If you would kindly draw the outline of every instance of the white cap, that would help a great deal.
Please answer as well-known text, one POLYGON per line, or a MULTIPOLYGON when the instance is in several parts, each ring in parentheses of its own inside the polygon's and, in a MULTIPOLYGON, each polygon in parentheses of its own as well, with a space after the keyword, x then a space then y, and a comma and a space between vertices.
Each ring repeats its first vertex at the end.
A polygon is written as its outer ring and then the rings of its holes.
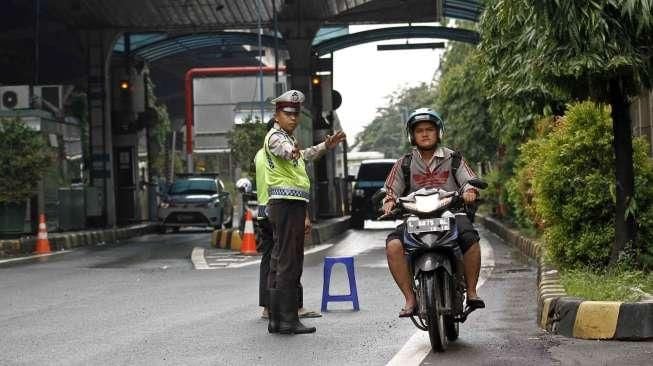
POLYGON ((277 111, 281 110, 287 112, 291 112, 298 113, 301 108, 301 104, 304 102, 305 98, 304 94, 298 90, 289 90, 284 93, 275 99, 271 100, 272 103, 276 105, 276 109, 277 111))

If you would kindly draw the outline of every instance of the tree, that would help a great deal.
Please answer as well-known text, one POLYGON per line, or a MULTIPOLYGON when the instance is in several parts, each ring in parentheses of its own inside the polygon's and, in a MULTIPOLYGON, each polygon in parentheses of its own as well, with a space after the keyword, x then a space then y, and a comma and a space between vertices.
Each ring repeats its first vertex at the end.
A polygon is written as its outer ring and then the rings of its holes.
POLYGON ((611 262, 615 262, 627 243, 635 241, 634 199, 633 151, 627 98, 637 93, 641 86, 650 86, 653 67, 653 0, 590 0, 582 2, 570 0, 545 1, 529 0, 495 0, 489 2, 480 24, 482 40, 480 47, 486 66, 486 83, 495 97, 544 102, 566 95, 577 100, 588 98, 610 104, 613 123, 616 182, 616 238, 611 253, 611 262))
POLYGON ((437 87, 436 110, 441 113, 445 123, 447 145, 462 152, 468 161, 479 163, 489 161, 493 158, 497 148, 497 140, 494 135, 492 123, 488 108, 489 102, 484 95, 480 71, 480 62, 475 51, 470 45, 455 43, 446 51, 441 70, 442 74, 437 87))
POLYGON ((0 119, 0 172, 0 203, 19 203, 29 198, 33 193, 42 177, 43 172, 49 167, 52 161, 52 153, 48 149, 42 134, 28 127, 18 118, 12 119, 0 119))
POLYGON ((251 179, 255 179, 256 174, 255 169, 254 158, 257 152, 263 145, 264 139, 268 130, 266 124, 262 123, 247 121, 245 123, 234 126, 233 130, 228 133, 227 137, 233 158, 248 175, 251 179))
POLYGON ((408 143, 405 134, 405 121, 409 113, 413 110, 422 107, 434 107, 436 89, 431 85, 423 83, 415 87, 399 90, 392 95, 388 97, 388 106, 386 107, 377 109, 377 115, 369 125, 365 126, 364 130, 356 136, 356 141, 351 148, 358 146, 361 151, 381 151, 389 158, 397 158, 408 152, 408 143))

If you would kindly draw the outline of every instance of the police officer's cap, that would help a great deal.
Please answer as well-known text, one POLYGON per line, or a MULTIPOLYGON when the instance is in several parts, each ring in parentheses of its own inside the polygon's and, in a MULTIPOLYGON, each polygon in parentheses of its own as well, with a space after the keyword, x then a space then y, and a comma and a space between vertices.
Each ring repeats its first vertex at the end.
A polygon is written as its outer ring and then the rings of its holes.
POLYGON ((272 100, 271 102, 276 105, 276 111, 282 111, 292 113, 299 113, 301 106, 305 99, 304 95, 301 91, 295 90, 289 90, 284 93, 278 97, 272 100))

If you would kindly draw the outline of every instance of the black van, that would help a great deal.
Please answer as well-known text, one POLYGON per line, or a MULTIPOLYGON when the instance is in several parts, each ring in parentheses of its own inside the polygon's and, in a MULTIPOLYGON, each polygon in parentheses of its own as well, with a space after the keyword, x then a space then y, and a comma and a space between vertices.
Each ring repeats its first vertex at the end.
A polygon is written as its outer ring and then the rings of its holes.
POLYGON ((364 220, 375 218, 381 214, 375 210, 371 201, 372 195, 382 188, 389 173, 396 161, 393 159, 374 159, 362 161, 355 182, 352 193, 351 216, 350 222, 352 228, 361 229, 364 227, 364 220))

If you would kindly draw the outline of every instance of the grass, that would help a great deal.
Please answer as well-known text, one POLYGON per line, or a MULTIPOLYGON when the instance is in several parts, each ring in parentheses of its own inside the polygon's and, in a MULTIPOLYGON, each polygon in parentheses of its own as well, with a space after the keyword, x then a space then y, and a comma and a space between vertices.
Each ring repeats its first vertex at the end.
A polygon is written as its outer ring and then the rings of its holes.
POLYGON ((568 295, 582 298, 586 300, 597 301, 612 301, 635 302, 642 299, 647 294, 653 294, 653 273, 646 273, 619 267, 615 267, 604 271, 598 271, 594 269, 578 269, 561 271, 561 282, 566 290, 568 295))

